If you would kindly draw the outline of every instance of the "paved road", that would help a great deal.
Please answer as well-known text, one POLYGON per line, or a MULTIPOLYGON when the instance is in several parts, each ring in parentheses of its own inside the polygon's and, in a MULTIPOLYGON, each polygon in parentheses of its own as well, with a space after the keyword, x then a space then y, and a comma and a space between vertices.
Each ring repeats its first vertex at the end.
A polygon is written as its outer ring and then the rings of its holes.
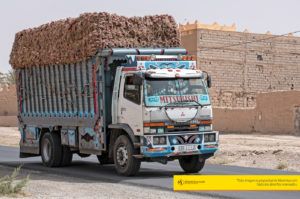
MULTIPOLYGON (((14 167, 23 163, 23 168, 47 172, 64 176, 69 176, 91 180, 96 181, 104 181, 142 186, 149 186, 161 189, 173 190, 173 180, 172 178, 174 174, 182 174, 182 170, 178 165, 178 161, 170 162, 166 165, 162 165, 158 163, 142 163, 142 166, 139 175, 134 177, 126 177, 118 176, 115 171, 113 165, 107 165, 103 166, 99 165, 95 157, 91 157, 83 159, 77 156, 74 159, 72 166, 63 168, 47 168, 42 165, 40 157, 21 159, 18 158, 18 148, 0 146, 0 164, 14 167)), ((223 198, 232 198, 255 199, 266 198, 279 199, 283 198, 288 199, 300 199, 300 192, 197 192, 193 194, 212 196, 223 198)), ((213 165, 207 164, 201 172, 203 174, 288 174, 296 174, 296 173, 280 171, 276 170, 260 169, 233 166, 213 165)))

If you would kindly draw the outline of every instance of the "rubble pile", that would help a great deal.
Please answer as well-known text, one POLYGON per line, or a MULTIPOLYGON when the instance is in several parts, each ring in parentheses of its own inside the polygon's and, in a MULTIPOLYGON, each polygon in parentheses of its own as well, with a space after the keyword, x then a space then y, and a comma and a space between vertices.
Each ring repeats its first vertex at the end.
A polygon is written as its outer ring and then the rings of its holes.
POLYGON ((84 60, 96 54, 98 50, 106 48, 131 47, 135 48, 144 47, 176 47, 180 45, 180 38, 177 25, 173 17, 168 15, 159 15, 140 17, 126 17, 102 12, 100 13, 85 13, 76 18, 70 18, 53 22, 36 27, 38 28, 27 29, 17 33, 15 39, 10 57, 10 64, 15 68, 35 66, 39 65, 62 64, 69 64, 84 60))

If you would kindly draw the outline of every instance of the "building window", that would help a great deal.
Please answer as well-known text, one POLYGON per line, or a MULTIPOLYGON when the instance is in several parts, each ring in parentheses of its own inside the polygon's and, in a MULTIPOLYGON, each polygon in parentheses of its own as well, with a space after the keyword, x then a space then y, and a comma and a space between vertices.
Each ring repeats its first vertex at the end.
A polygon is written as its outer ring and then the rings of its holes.
POLYGON ((262 55, 258 54, 257 55, 257 60, 259 61, 263 61, 263 59, 262 55))

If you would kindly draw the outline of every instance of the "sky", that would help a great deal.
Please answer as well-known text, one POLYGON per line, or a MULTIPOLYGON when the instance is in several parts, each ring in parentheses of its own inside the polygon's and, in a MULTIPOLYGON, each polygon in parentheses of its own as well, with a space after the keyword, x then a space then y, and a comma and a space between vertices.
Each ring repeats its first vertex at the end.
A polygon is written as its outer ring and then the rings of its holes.
POLYGON ((69 17, 76 17, 85 12, 100 12, 104 11, 130 17, 131 16, 140 16, 156 14, 168 14, 173 15, 178 23, 194 22, 196 20, 202 23, 211 24, 215 22, 227 25, 236 24, 238 31, 242 31, 246 29, 256 33, 264 33, 268 31, 274 34, 283 34, 300 30, 300 0, 201 0, 25 0, 9 0, 0 2, 0 72, 6 72, 11 69, 9 62, 9 57, 13 42, 15 33, 24 29, 37 26, 51 21, 69 17))

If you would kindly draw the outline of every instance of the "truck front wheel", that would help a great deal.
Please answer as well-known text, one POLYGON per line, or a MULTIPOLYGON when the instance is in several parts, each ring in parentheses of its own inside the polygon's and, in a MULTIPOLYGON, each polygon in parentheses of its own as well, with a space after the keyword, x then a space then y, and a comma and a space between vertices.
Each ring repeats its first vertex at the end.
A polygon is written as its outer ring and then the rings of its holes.
POLYGON ((122 135, 117 138, 117 139, 114 145, 114 150, 113 152, 115 167, 118 173, 122 175, 128 176, 132 176, 138 173, 141 163, 138 159, 137 159, 132 156, 136 153, 135 152, 133 145, 127 136, 123 135, 122 135))
POLYGON ((179 158, 179 163, 182 169, 187 173, 196 173, 200 171, 204 167, 205 163, 205 159, 201 158, 199 155, 194 155, 192 156, 184 156, 179 158))
POLYGON ((41 153, 43 164, 48 167, 57 167, 61 165, 62 155, 62 147, 60 142, 60 138, 59 134, 55 133, 52 133, 48 132, 47 134, 46 132, 42 138, 41 147, 41 153))

